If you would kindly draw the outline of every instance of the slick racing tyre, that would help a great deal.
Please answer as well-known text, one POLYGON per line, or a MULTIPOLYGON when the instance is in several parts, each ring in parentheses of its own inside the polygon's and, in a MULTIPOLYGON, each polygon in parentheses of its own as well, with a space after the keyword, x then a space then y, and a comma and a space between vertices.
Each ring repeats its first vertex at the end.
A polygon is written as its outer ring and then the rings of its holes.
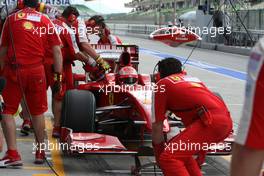
POLYGON ((87 91, 83 90, 71 90, 66 92, 66 94, 64 98, 62 110, 61 125, 62 127, 66 127, 72 129, 74 133, 75 132, 94 132, 95 124, 95 119, 96 103, 95 98, 92 92, 87 91))

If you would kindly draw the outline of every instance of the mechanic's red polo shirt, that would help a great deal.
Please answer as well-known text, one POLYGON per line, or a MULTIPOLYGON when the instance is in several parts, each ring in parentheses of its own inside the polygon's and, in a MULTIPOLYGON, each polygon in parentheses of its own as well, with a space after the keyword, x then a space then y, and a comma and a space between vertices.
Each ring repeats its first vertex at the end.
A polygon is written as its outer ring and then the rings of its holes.
POLYGON ((50 46, 61 45, 61 42, 58 35, 54 30, 54 26, 48 18, 40 13, 31 8, 25 8, 9 16, 6 21, 3 28, 3 33, 1 39, 1 46, 8 46, 7 62, 10 62, 14 55, 12 46, 11 42, 11 35, 12 35, 14 42, 15 51, 17 64, 24 65, 34 65, 43 62, 46 44, 48 42, 50 46), (9 29, 12 33, 10 34, 9 29), (25 46, 25 42, 27 43, 25 46))
POLYGON ((175 74, 158 81, 157 85, 159 89, 154 95, 154 110, 153 114, 155 114, 155 121, 162 121, 166 118, 165 115, 166 111, 169 110, 175 113, 177 116, 182 118, 183 123, 187 126, 193 122, 193 120, 197 119, 197 108, 200 108, 202 106, 206 107, 206 109, 210 110, 219 111, 219 113, 224 113, 224 114, 228 113, 228 109, 222 100, 216 96, 197 78, 188 76, 183 74, 175 74))
MULTIPOLYGON (((76 40, 74 31, 65 23, 63 21, 56 19, 52 21, 57 31, 62 42, 62 49, 61 49, 64 62, 67 61, 73 61, 75 56, 79 51, 76 40)), ((53 56, 52 49, 48 44, 45 59, 45 63, 49 64, 53 64, 53 56)))
MULTIPOLYGON (((75 59, 75 54, 79 53, 79 49, 77 45, 76 38, 74 31, 65 23, 60 20, 56 19, 52 21, 59 35, 62 42, 62 50, 61 48, 64 63, 63 64, 63 87, 64 91, 65 91, 72 88, 73 86, 73 81, 72 68, 71 64, 74 59, 75 59)), ((45 58, 45 70, 47 82, 47 88, 53 85, 54 84, 53 75, 53 66, 52 68, 53 60, 53 56, 51 47, 47 46, 47 50, 45 58)), ((57 97, 57 100, 61 100, 63 98, 63 94, 60 95, 62 96, 57 97)))

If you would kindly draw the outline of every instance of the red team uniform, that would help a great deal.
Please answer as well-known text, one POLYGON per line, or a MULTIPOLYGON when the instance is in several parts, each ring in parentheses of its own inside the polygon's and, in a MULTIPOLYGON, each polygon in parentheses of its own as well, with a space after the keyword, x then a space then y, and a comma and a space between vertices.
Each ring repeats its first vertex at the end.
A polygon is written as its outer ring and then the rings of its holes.
POLYGON ((199 153, 205 145, 210 146, 210 144, 214 144, 222 141, 229 135, 232 129, 232 121, 228 110, 224 102, 210 91, 198 78, 191 77, 184 74, 175 74, 164 78, 157 83, 159 90, 155 94, 153 107, 155 116, 155 122, 163 121, 166 119, 165 115, 167 110, 173 111, 175 115, 181 118, 186 128, 184 131, 174 137, 167 143, 169 147, 166 147, 157 159, 160 166, 166 176, 200 176, 201 172, 196 160, 192 156, 199 153), (185 143, 186 147, 181 149, 180 145, 185 143), (195 145, 200 147, 191 147, 191 145, 195 145))
POLYGON ((14 114, 17 110, 22 97, 22 94, 19 82, 21 81, 22 85, 30 111, 32 115, 38 115, 44 113, 47 109, 47 101, 46 84, 45 73, 43 63, 45 50, 47 43, 51 46, 60 45, 61 42, 57 33, 44 33, 40 38, 39 29, 44 28, 49 29, 53 24, 49 19, 40 13, 30 8, 25 8, 11 15, 7 19, 10 23, 10 29, 7 22, 4 24, 2 37, 1 40, 1 47, 8 46, 7 57, 5 61, 5 70, 4 75, 8 81, 5 88, 3 91, 3 97, 5 101, 5 105, 3 114, 14 114), (16 60, 14 60, 14 54, 10 37, 9 29, 12 33, 14 42, 16 60), (20 80, 17 78, 16 70, 20 76, 20 80))
POLYGON ((246 90, 245 101, 243 111, 243 115, 241 119, 237 137, 236 138, 236 143, 247 147, 251 149, 260 150, 264 150, 264 129, 263 131, 264 124, 264 107, 263 109, 264 101, 264 61, 263 52, 264 46, 263 48, 264 39, 261 39, 256 45, 253 49, 250 59, 248 67, 248 72, 246 90))
MULTIPOLYGON (((63 66, 63 80, 62 91, 59 96, 55 96, 58 100, 62 100, 63 97, 65 93, 65 91, 73 88, 73 82, 72 65, 75 56, 74 55, 79 52, 79 49, 77 45, 73 31, 68 27, 66 23, 65 23, 60 20, 57 19, 53 20, 54 25, 59 35, 62 42, 62 46, 63 66)), ((51 48, 50 47, 47 51, 45 62, 45 69, 47 80, 47 87, 49 86, 53 86, 54 82, 53 75, 54 75, 53 70, 53 57, 51 48)))

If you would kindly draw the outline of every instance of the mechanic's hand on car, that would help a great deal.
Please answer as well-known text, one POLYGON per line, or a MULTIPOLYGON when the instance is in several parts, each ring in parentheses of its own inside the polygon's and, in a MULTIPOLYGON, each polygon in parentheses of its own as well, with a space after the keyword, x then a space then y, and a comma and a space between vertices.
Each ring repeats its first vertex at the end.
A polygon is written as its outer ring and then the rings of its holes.
POLYGON ((89 73, 89 76, 92 81, 96 81, 101 80, 105 77, 105 71, 100 69, 96 66, 97 67, 93 67, 88 64, 84 64, 83 67, 84 70, 89 73))
POLYGON ((56 96, 62 92, 62 74, 60 73, 54 73, 54 85, 52 87, 52 95, 55 96, 56 96))
POLYGON ((106 72, 111 70, 110 65, 107 63, 109 62, 107 62, 102 58, 99 56, 97 60, 96 58, 96 61, 99 66, 100 67, 106 72))

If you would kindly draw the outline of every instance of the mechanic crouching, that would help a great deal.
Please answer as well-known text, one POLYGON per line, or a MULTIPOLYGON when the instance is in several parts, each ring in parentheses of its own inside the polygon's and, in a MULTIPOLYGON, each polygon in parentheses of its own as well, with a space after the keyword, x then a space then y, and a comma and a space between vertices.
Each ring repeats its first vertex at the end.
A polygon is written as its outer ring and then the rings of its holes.
POLYGON ((174 58, 166 58, 158 63, 158 68, 161 79, 157 84, 159 90, 154 93, 153 113, 155 118, 152 126, 153 130, 152 134, 154 153, 158 164, 162 170, 165 176, 202 176, 200 166, 204 160, 206 151, 201 150, 211 145, 222 141, 227 137, 228 137, 232 129, 232 121, 228 110, 224 102, 207 88, 198 78, 190 77, 183 73, 181 62, 174 58), (167 142, 164 140, 163 127, 163 122, 166 118, 165 115, 168 110, 173 112, 176 116, 180 117, 186 129, 167 142), (199 155, 196 160, 192 157, 195 155, 199 155))

